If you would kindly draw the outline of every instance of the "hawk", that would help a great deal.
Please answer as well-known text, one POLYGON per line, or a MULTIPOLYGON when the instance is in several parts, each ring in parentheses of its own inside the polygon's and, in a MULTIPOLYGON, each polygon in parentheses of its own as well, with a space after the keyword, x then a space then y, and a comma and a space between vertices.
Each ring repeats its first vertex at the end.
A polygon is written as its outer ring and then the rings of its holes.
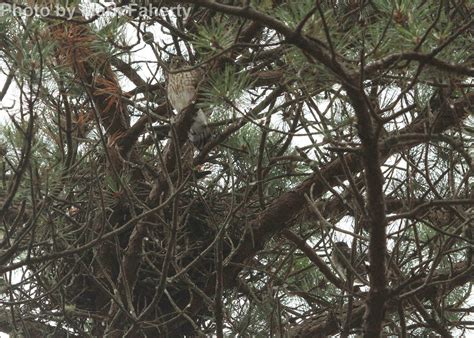
MULTIPOLYGON (((188 70, 184 69, 190 67, 188 63, 180 57, 175 56, 171 58, 170 71, 168 75, 167 90, 167 96, 171 106, 175 109, 177 114, 181 113, 189 106, 195 103, 197 97, 199 85, 203 77, 203 73, 202 69, 192 69, 188 70)), ((200 149, 206 144, 210 137, 211 133, 209 128, 206 114, 200 108, 195 114, 191 127, 188 133, 188 138, 194 146, 200 149)))

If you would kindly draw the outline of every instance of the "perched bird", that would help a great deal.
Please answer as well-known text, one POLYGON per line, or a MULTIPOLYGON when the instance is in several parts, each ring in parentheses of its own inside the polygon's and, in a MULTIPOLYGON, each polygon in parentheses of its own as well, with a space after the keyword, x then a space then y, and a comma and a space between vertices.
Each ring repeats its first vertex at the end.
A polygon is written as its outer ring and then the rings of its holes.
POLYGON ((335 242, 331 254, 331 260, 335 268, 340 275, 345 279, 347 279, 348 273, 350 270, 354 276, 355 275, 355 280, 361 283, 365 282, 358 277, 364 278, 367 274, 367 268, 366 264, 367 256, 363 254, 364 255, 356 255, 352 267, 351 264, 351 249, 345 242, 339 241, 341 242, 335 242), (357 274, 357 275, 354 274, 354 270, 357 274))
MULTIPOLYGON (((168 75, 167 88, 167 94, 169 102, 178 114, 182 113, 187 107, 195 103, 198 93, 198 88, 203 76, 202 69, 197 69, 185 70, 190 67, 186 61, 179 57, 175 56, 171 58, 170 71, 168 75)), ((200 150, 207 142, 211 135, 206 114, 200 108, 195 114, 191 127, 188 133, 188 139, 200 150)))

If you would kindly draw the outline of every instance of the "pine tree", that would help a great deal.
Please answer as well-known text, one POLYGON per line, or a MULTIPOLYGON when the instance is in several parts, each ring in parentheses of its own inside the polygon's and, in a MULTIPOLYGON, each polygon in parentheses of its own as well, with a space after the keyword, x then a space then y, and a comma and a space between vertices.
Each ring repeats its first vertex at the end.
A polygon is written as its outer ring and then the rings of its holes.
MULTIPOLYGON (((290 336, 323 337, 331 335, 399 336, 418 335, 462 336, 471 328, 472 224, 474 219, 472 93, 474 69, 471 47, 473 40, 472 5, 466 0, 423 1, 419 0, 301 1, 254 0, 250 1, 185 0, 181 1, 124 1, 105 8, 94 2, 36 2, 36 7, 68 6, 72 19, 54 14, 29 16, 7 11, 0 18, 1 90, 0 155, 0 331, 16 336, 178 337, 183 336, 290 336), (187 61, 183 71, 199 70, 201 77, 192 103, 178 114, 168 102, 167 87, 172 56, 187 61), (199 149, 189 142, 188 133, 199 112, 206 114, 213 137, 199 149), (335 265, 336 242, 348 243, 344 258, 335 265)), ((33 7, 35 2, 27 1, 22 8, 33 7)))

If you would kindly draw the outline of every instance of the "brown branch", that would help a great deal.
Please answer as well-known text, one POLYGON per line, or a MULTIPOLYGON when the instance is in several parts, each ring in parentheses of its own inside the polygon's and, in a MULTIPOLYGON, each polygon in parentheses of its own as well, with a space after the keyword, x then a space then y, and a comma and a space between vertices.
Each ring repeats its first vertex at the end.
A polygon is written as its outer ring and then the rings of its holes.
POLYGON ((416 61, 430 65, 444 71, 466 76, 474 76, 474 68, 460 64, 452 64, 435 58, 430 55, 416 52, 406 52, 400 53, 392 54, 383 58, 373 62, 367 65, 364 70, 366 73, 371 74, 379 70, 385 70, 395 64, 401 61, 416 61))
POLYGON ((343 281, 336 276, 327 265, 316 253, 306 242, 305 240, 300 237, 290 230, 284 229, 282 233, 286 238, 292 242, 309 258, 311 262, 317 266, 323 275, 339 289, 345 289, 344 281, 343 281))
MULTIPOLYGON (((266 209, 260 213, 250 225, 250 230, 246 233, 240 245, 233 254, 232 261, 224 270, 224 285, 228 288, 234 286, 237 274, 241 271, 243 263, 253 258, 265 245, 268 240, 281 230, 291 227, 298 216, 306 206, 305 194, 312 194, 313 198, 321 197, 327 190, 327 184, 333 185, 338 183, 340 178, 345 178, 343 163, 339 160, 335 160, 319 169, 320 174, 315 174, 301 183, 298 187, 283 194, 268 205, 266 209)), ((448 120, 450 122, 442 125, 447 129, 456 125, 466 116, 464 109, 469 103, 469 98, 457 100, 454 105, 457 119, 448 120)), ((356 174, 362 170, 362 166, 358 156, 351 153, 343 157, 351 173, 356 174)), ((379 145, 381 156, 381 163, 393 154, 406 149, 406 147, 397 147, 383 143, 379 145)), ((423 127, 423 122, 416 122, 399 131, 401 135, 423 127)), ((193 311, 198 311, 201 305, 198 301, 192 307, 193 311)), ((206 291, 210 294, 214 293, 214 287, 210 286, 206 291)), ((353 318, 358 317, 353 314, 353 318)))
MULTIPOLYGON (((378 135, 373 124, 368 104, 363 91, 359 86, 362 74, 355 74, 347 70, 322 48, 320 42, 308 38, 290 28, 282 22, 270 16, 248 7, 229 6, 204 0, 189 1, 198 4, 213 10, 254 20, 262 23, 268 27, 274 29, 285 37, 288 42, 294 44, 331 70, 339 77, 348 94, 358 119, 358 128, 364 151, 363 160, 368 198, 368 220, 370 232, 369 257, 371 267, 370 274, 371 287, 368 302, 365 330, 368 334, 380 335, 384 314, 383 310, 386 293, 385 264, 386 241, 385 236, 386 221, 383 188, 383 177, 380 167, 381 163, 378 140, 378 135)), ((285 205, 273 204, 269 208, 271 212, 261 214, 258 221, 259 227, 253 232, 252 237, 266 237, 267 232, 273 232, 271 228, 278 224, 285 224, 286 217, 282 213, 282 209, 291 214, 296 213, 294 209, 299 209, 296 203, 305 204, 301 194, 292 194, 281 201, 285 205)), ((325 189, 321 182, 310 182, 315 194, 314 187, 319 187, 318 196, 325 189)), ((237 253, 236 258, 241 258, 237 253)))
POLYGON ((117 57, 113 57, 111 60, 111 64, 114 66, 121 72, 133 83, 138 87, 146 87, 148 86, 147 82, 142 79, 135 70, 135 69, 132 68, 130 64, 125 62, 121 59, 117 57))
POLYGON ((11 312, 5 308, 1 308, 0 311, 0 331, 6 333, 10 333, 12 337, 17 335, 12 333, 22 332, 22 335, 28 337, 43 337, 49 334, 59 338, 74 337, 80 337, 70 332, 63 328, 56 326, 52 326, 42 322, 38 321, 36 317, 32 315, 32 319, 20 314, 21 313, 16 313, 16 317, 23 317, 19 322, 19 323, 15 325, 12 323, 11 312))
MULTIPOLYGON (((456 287, 461 286, 473 280, 474 267, 468 266, 464 263, 457 263, 450 272, 439 272, 433 278, 433 283, 420 290, 417 294, 420 301, 430 299, 435 294, 441 293, 445 295, 452 291, 456 287)), ((324 337, 339 333, 339 323, 343 321, 347 307, 345 307, 343 311, 336 316, 332 313, 326 313, 310 317, 294 327, 293 328, 290 335, 296 337, 324 337)), ((360 327, 365 311, 364 301, 359 301, 354 303, 352 312, 352 316, 350 324, 351 328, 360 327)), ((391 314, 399 311, 399 301, 396 294, 390 295, 386 309, 387 313, 391 314)), ((415 288, 422 284, 422 281, 417 280, 409 285, 410 288, 415 288)))

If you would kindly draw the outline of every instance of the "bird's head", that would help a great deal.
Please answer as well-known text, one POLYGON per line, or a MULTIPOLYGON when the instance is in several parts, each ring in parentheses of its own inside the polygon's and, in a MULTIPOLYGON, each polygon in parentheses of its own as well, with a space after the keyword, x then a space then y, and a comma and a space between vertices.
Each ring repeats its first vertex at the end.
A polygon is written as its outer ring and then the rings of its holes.
POLYGON ((182 58, 178 56, 175 55, 171 57, 170 62, 170 67, 169 65, 170 70, 174 70, 182 68, 186 65, 186 61, 182 58))

